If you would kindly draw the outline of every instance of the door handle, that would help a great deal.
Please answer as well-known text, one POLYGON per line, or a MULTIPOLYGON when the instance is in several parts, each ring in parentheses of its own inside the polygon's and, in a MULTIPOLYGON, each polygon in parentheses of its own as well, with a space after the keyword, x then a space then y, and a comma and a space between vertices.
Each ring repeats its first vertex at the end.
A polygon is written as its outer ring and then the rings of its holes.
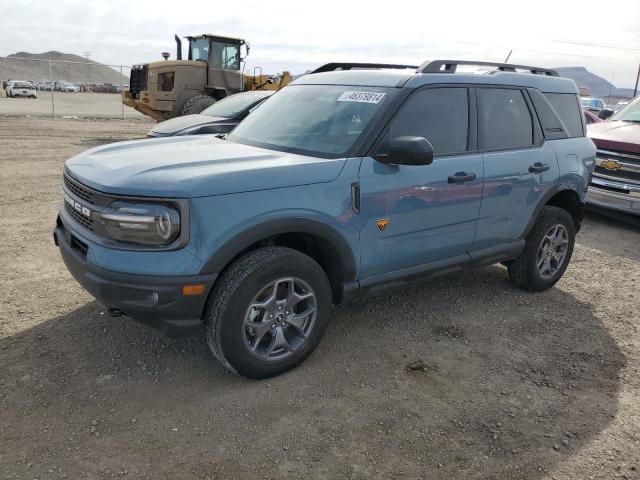
POLYGON ((476 179, 476 175, 475 173, 471 173, 467 174, 466 172, 457 172, 456 174, 448 177, 448 183, 452 184, 453 183, 462 183, 475 180, 476 179))
POLYGON ((530 173, 541 173, 550 169, 550 166, 547 164, 542 164, 541 162, 537 162, 532 165, 528 169, 530 173))

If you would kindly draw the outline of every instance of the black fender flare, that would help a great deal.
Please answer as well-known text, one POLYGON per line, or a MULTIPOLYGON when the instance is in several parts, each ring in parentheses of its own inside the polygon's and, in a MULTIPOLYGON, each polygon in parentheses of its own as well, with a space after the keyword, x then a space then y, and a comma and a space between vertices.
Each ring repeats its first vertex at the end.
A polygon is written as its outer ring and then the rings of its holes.
POLYGON ((341 261, 344 282, 355 282, 357 269, 355 255, 344 236, 331 226, 320 221, 304 218, 284 218, 269 220, 251 227, 234 236, 223 244, 205 263, 201 273, 219 273, 239 254, 254 244, 275 235, 291 233, 292 234, 299 233, 310 234, 324 239, 334 247, 341 261))
POLYGON ((531 230, 534 226, 537 219, 541 211, 554 196, 559 193, 565 191, 573 192, 577 196, 579 197, 578 193, 576 188, 570 188, 569 183, 561 188, 559 185, 555 185, 548 189, 544 194, 538 203, 533 214, 530 219, 524 232, 520 238, 525 239, 531 230))

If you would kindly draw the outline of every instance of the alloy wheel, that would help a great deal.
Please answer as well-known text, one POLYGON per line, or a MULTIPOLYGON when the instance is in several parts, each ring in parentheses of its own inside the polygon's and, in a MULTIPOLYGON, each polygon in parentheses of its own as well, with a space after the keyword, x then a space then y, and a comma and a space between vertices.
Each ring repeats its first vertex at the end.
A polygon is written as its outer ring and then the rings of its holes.
POLYGON ((556 224, 547 231, 543 238, 538 251, 536 261, 536 266, 541 277, 547 279, 555 275, 562 267, 567 255, 569 244, 569 235, 567 230, 562 224, 556 224))
POLYGON ((291 356, 302 348, 306 342, 314 326, 317 314, 317 299, 315 293, 308 283, 298 278, 292 277, 278 278, 261 289, 251 302, 246 312, 242 327, 245 346, 252 355, 263 361, 280 361, 291 356))

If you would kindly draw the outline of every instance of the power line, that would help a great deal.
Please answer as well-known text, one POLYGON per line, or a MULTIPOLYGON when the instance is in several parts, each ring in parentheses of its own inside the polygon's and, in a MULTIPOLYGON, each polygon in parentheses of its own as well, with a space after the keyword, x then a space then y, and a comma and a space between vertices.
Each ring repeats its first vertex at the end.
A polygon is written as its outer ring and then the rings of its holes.
POLYGON ((586 42, 582 42, 567 40, 553 40, 554 43, 559 43, 576 45, 585 46, 606 48, 617 49, 629 50, 633 50, 640 51, 640 47, 636 47, 625 45, 608 44, 604 43, 586 42))
POLYGON ((478 43, 462 41, 455 41, 455 43, 466 44, 484 48, 497 48, 507 50, 513 50, 514 53, 523 52, 545 55, 554 55, 574 57, 603 59, 616 60, 631 60, 636 61, 636 57, 617 57, 605 56, 589 55, 570 53, 565 53, 533 50, 495 45, 478 44, 478 43))

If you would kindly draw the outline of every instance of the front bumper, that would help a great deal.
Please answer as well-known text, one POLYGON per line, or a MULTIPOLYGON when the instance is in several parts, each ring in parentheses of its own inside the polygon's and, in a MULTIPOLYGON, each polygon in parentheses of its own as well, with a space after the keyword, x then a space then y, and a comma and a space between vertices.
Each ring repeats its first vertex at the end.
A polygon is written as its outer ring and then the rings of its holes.
POLYGON ((623 213, 640 216, 640 185, 628 182, 623 182, 615 180, 609 180, 594 176, 587 192, 586 199, 586 204, 602 208, 611 209, 623 213))
POLYGON ((183 336, 197 333, 201 328, 203 312, 209 292, 218 274, 173 277, 130 274, 113 272, 90 264, 86 259, 86 243, 58 219, 57 225, 53 233, 54 241, 59 248, 64 262, 73 277, 92 295, 111 309, 115 309, 134 320, 153 327, 168 336, 183 336), (199 295, 183 295, 183 286, 204 284, 204 292, 199 295))

